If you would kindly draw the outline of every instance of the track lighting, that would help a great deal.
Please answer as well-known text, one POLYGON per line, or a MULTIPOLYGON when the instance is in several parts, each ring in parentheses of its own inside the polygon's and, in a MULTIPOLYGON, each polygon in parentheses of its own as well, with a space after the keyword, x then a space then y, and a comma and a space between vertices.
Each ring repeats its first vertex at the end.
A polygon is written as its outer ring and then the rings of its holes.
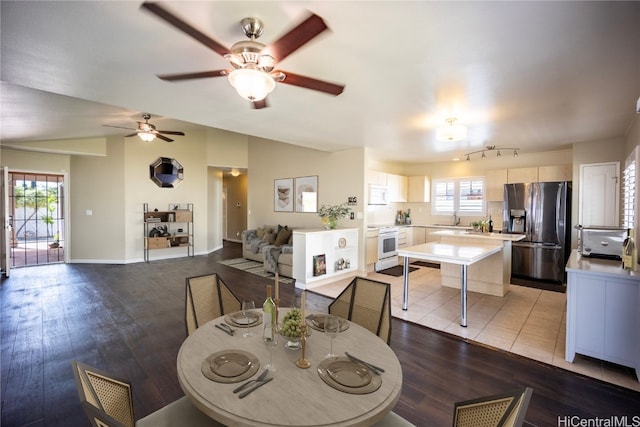
POLYGON ((471 160, 470 156, 474 154, 481 153, 481 158, 486 158, 486 152, 496 151, 497 154, 496 157, 502 157, 501 150, 513 150, 513 156, 518 158, 518 152, 519 148, 515 148, 497 147, 495 145, 491 146, 488 146, 484 149, 475 151, 466 154, 466 162, 471 160))

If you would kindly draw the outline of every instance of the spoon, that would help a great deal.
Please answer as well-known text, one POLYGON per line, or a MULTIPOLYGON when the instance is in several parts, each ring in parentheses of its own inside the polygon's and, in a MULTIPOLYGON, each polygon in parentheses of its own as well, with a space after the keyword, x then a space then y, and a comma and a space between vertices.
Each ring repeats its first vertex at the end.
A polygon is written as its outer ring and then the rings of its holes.
POLYGON ((235 389, 234 388, 233 393, 237 393, 248 385, 254 382, 259 382, 265 379, 270 370, 266 369, 265 369, 261 375, 257 378, 246 382, 235 389))

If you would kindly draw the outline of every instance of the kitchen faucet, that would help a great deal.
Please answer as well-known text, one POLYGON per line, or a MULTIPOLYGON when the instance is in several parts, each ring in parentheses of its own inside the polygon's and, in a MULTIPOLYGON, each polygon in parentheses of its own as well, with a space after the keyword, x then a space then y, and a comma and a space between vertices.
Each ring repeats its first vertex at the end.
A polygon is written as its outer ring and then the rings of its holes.
POLYGON ((460 219, 457 215, 455 210, 453 213, 453 225, 456 226, 460 224, 460 219))

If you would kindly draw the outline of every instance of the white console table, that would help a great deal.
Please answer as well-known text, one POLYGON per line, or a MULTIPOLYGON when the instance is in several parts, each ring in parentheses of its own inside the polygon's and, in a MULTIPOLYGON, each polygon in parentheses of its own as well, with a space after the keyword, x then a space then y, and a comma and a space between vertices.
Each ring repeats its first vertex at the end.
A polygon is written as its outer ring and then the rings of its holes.
POLYGON ((355 228, 339 228, 330 230, 324 229, 307 229, 293 230, 293 275, 296 281, 295 286, 302 289, 308 289, 315 286, 319 286, 344 277, 355 276, 358 270, 358 254, 359 230, 355 228), (324 255, 324 273, 314 272, 314 257, 324 255))

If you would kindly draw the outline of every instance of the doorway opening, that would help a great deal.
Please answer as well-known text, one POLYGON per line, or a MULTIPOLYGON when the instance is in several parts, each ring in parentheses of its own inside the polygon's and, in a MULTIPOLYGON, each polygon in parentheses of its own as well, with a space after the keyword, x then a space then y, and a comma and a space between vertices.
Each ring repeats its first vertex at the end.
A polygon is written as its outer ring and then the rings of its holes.
POLYGON ((64 186, 64 175, 42 173, 20 172, 9 172, 8 186, 9 196, 9 213, 12 230, 10 238, 10 256, 11 268, 64 262, 65 237, 64 186))

